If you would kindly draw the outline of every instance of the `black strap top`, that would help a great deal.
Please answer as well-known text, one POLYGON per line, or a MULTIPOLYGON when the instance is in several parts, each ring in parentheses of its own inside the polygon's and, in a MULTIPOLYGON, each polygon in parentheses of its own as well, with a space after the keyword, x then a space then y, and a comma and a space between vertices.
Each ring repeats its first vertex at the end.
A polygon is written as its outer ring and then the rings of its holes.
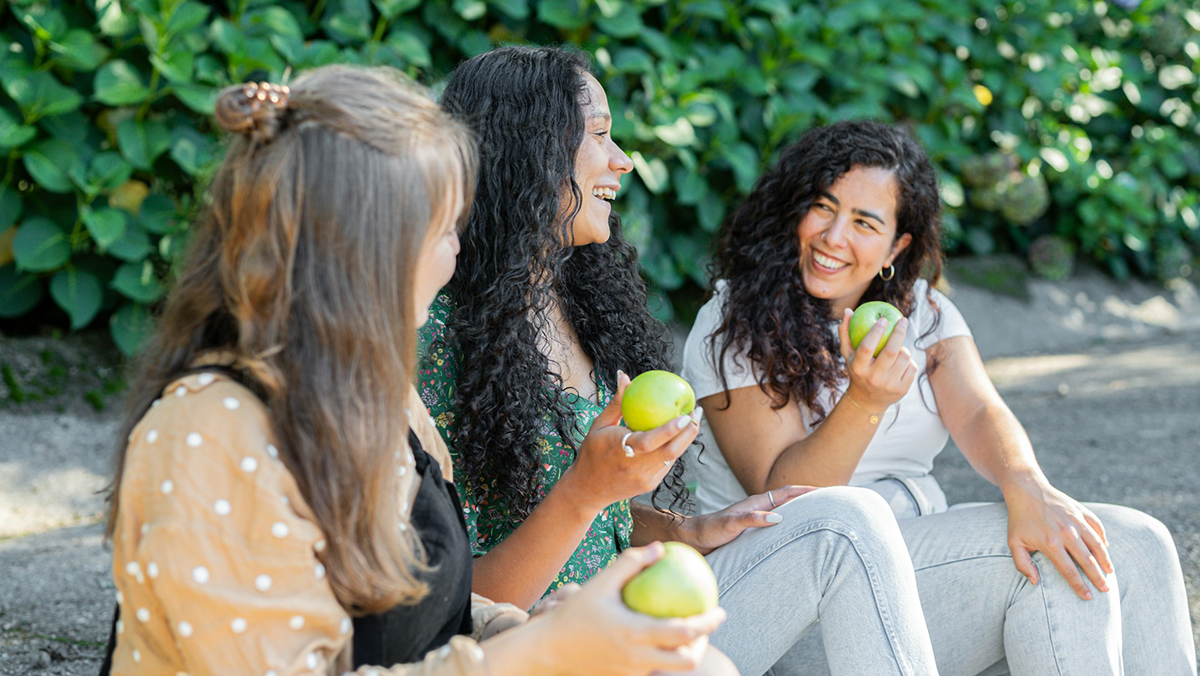
MULTIPOLYGON (((416 435, 410 429, 409 440, 417 471, 421 478, 411 513, 411 522, 417 529, 431 570, 417 575, 428 587, 429 593, 414 605, 401 605, 379 614, 354 618, 353 661, 355 668, 365 665, 387 666, 420 661, 429 652, 447 644, 453 635, 473 633, 470 602, 473 563, 462 510, 454 483, 445 480, 436 461, 425 451, 416 435)), ((116 644, 116 624, 121 609, 117 605, 114 615, 105 659, 100 672, 101 676, 110 675, 112 657, 116 644)), ((241 373, 227 367, 209 367, 192 370, 221 372, 244 384, 245 380, 241 373)))

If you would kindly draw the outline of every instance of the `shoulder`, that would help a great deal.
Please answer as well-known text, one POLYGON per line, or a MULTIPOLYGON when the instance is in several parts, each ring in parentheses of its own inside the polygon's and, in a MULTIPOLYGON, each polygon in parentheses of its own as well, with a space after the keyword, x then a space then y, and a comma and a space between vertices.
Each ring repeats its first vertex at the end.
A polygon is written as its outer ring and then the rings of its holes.
POLYGON ((972 335, 964 317, 950 298, 940 290, 930 287, 928 281, 922 278, 917 280, 913 286, 914 308, 912 320, 914 328, 921 339, 922 346, 927 346, 948 338, 963 335, 972 335), (924 334, 932 332, 928 338, 924 334))

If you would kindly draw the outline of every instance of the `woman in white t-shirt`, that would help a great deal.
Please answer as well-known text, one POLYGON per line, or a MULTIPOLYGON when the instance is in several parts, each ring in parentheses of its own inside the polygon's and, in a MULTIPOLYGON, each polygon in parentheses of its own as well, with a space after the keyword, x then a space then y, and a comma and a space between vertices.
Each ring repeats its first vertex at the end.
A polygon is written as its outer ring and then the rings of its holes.
MULTIPOLYGON (((940 276, 940 203, 934 169, 917 143, 901 130, 873 122, 845 122, 808 132, 789 148, 726 222, 715 257, 714 295, 699 313, 684 350, 684 372, 706 412, 707 451, 691 464, 700 511, 712 511, 755 493, 790 484, 865 486, 882 494, 894 508, 911 554, 940 674, 1002 673, 1025 674, 1196 674, 1195 652, 1179 560, 1168 531, 1154 518, 1126 507, 1079 503, 1051 486, 1038 466, 1028 436, 988 379, 970 332, 955 305, 933 288, 940 276), (948 511, 943 492, 928 472, 951 435, 978 472, 1003 490, 1004 502, 948 511), (853 351, 847 329, 853 308, 871 300, 889 301, 905 314, 877 356, 886 321, 877 323, 853 351)), ((799 644, 776 668, 777 673, 809 672, 822 661, 817 638, 799 644)))

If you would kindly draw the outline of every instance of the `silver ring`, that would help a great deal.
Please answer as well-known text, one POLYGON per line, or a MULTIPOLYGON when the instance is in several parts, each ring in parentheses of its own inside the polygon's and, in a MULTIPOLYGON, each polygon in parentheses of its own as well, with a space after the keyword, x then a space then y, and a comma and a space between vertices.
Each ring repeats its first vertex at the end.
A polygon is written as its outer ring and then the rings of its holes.
POLYGON ((635 433, 632 430, 623 436, 621 444, 625 454, 626 458, 633 458, 635 454, 633 448, 627 444, 628 439, 635 433))
POLYGON ((671 461, 664 461, 664 466, 669 467, 672 465, 671 461))
POLYGON ((772 492, 773 491, 768 490, 767 492, 767 496, 772 506, 772 508, 776 508, 778 506, 773 497, 772 492))

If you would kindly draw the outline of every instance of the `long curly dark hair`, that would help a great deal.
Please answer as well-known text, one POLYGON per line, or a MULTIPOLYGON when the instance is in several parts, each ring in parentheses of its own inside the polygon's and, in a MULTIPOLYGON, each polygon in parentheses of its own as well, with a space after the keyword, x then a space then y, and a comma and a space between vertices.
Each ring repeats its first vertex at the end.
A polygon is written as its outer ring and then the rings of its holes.
MULTIPOLYGON (((825 388, 832 388, 846 375, 836 336, 830 329, 832 307, 828 301, 810 296, 799 273, 800 253, 798 226, 819 195, 856 167, 891 170, 898 190, 896 237, 908 232, 912 242, 894 259, 895 275, 888 281, 876 276, 860 301, 888 301, 909 316, 915 305, 913 285, 922 275, 929 281, 930 297, 937 318, 922 337, 932 334, 941 318, 931 294, 942 273, 940 202, 935 172, 925 152, 913 138, 899 128, 872 121, 846 121, 808 131, 782 152, 776 165, 761 177, 750 196, 725 219, 712 264, 712 281, 723 279, 728 283, 720 327, 709 337, 723 383, 728 388, 723 359, 730 348, 744 353, 758 368, 760 388, 774 400, 774 408, 782 408, 793 398, 813 412, 818 422, 828 414, 818 396, 825 388)), ((931 360, 927 373, 937 366, 931 360)))
MULTIPOLYGON (((572 224, 584 197, 574 178, 575 156, 584 136, 585 73, 591 72, 589 58, 577 51, 552 47, 504 47, 475 57, 461 64, 450 76, 442 100, 443 107, 474 130, 480 145, 479 175, 472 212, 462 237, 455 276, 447 289, 457 308, 449 322, 449 333, 461 348, 462 362, 456 389, 456 452, 463 481, 470 487, 494 486, 506 499, 516 518, 526 517, 539 502, 540 451, 537 443, 544 417, 549 417, 568 446, 583 431, 564 398, 562 377, 538 347, 552 330, 549 309, 561 299, 562 313, 593 360, 596 376, 615 392, 618 368, 632 375, 648 370, 670 368, 670 346, 663 326, 646 309, 646 285, 638 274, 636 249, 623 238, 619 218, 611 215, 609 241, 570 248, 572 224), (561 218, 563 193, 570 194, 566 218, 561 218)), ((687 504, 681 461, 654 492, 655 503, 665 486, 671 495, 671 507, 687 504)))

